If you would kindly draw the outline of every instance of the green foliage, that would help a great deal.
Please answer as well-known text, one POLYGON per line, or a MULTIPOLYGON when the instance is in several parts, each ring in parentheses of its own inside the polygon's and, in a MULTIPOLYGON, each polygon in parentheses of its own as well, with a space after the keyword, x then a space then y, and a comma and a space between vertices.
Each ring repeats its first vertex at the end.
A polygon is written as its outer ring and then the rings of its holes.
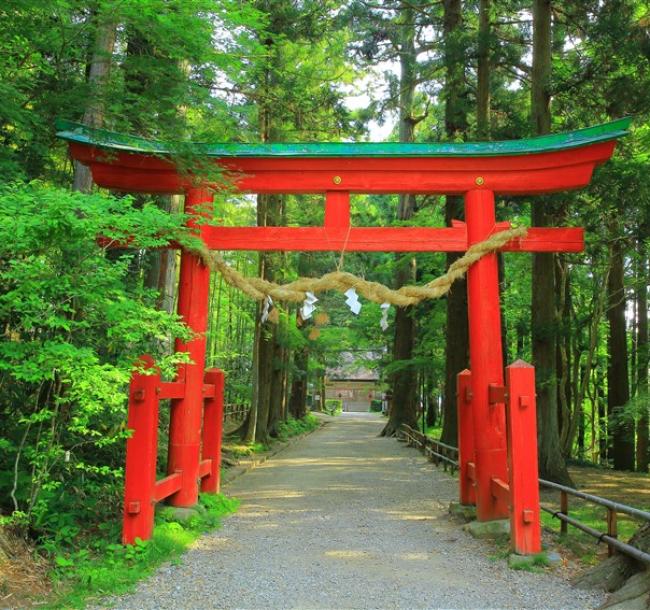
POLYGON ((325 401, 324 408, 325 412, 332 416, 339 415, 342 411, 342 405, 343 401, 340 399, 326 399, 325 401))
POLYGON ((510 556, 509 565, 511 569, 520 571, 537 572, 550 565, 548 558, 544 552, 531 556, 523 557, 520 559, 513 555, 510 556))
POLYGON ((151 573, 164 562, 175 559, 182 553, 203 533, 218 527, 223 517, 236 511, 239 504, 237 500, 220 494, 212 495, 205 494, 200 496, 200 506, 204 508, 194 517, 181 523, 174 520, 169 511, 164 509, 158 514, 152 539, 145 542, 138 539, 135 544, 127 546, 113 543, 102 537, 89 540, 86 548, 71 552, 67 547, 53 547, 51 551, 53 559, 53 579, 56 585, 57 593, 47 606, 54 608, 82 608, 90 601, 108 595, 117 595, 130 591, 137 582, 151 573))
POLYGON ((78 194, 36 183, 0 187, 0 319, 4 333, 0 346, 0 413, 4 423, 0 464, 0 493, 5 511, 24 511, 33 530, 58 542, 73 541, 82 527, 115 510, 122 478, 126 389, 134 362, 141 353, 152 353, 164 372, 170 372, 182 356, 168 356, 163 347, 177 337, 188 338, 188 330, 177 317, 155 308, 155 294, 145 289, 141 272, 133 273, 139 263, 140 249, 166 243, 159 233, 178 230, 184 218, 167 214, 148 204, 138 210, 132 199, 78 194), (116 240, 135 235, 131 248, 117 256, 108 256, 95 240, 99 234, 116 240))
MULTIPOLYGON (((605 548, 603 544, 598 544, 596 540, 584 532, 569 525, 566 536, 560 533, 560 520, 542 510, 541 515, 542 527, 554 532, 560 540, 586 563, 595 563, 597 553, 605 548)), ((574 500, 570 502, 569 516, 600 532, 607 532, 607 526, 606 509, 601 506, 578 500, 574 500)), ((619 514, 617 525, 619 539, 626 541, 630 539, 639 527, 639 523, 623 514, 619 514)), ((645 507, 635 506, 642 509, 645 507)))
POLYGON ((320 421, 315 415, 308 413, 303 419, 296 419, 290 418, 278 425, 278 440, 285 441, 294 436, 300 435, 317 429, 320 425, 320 421))

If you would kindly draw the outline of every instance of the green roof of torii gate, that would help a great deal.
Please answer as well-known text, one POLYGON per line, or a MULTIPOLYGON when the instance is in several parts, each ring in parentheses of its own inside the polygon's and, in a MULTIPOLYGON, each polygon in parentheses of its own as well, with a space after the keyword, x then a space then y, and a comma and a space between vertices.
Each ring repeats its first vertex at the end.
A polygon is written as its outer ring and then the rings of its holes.
POLYGON ((518 140, 483 142, 400 143, 396 142, 368 143, 324 142, 290 143, 175 143, 161 142, 85 126, 81 124, 62 120, 57 121, 57 136, 65 140, 110 150, 153 155, 168 155, 187 153, 208 157, 281 157, 286 158, 383 157, 487 157, 537 154, 572 149, 619 138, 627 134, 632 119, 628 117, 608 123, 573 131, 518 140))

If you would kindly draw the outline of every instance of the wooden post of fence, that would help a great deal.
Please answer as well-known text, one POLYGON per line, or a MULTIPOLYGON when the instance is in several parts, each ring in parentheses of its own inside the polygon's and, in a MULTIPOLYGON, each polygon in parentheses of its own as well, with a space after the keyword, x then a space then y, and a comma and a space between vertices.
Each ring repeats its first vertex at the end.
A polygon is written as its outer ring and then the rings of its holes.
POLYGON ((510 506, 511 542, 513 550, 520 554, 533 554, 541 552, 541 535, 537 448, 537 435, 534 367, 519 360, 506 368, 506 383, 507 389, 506 414, 510 484, 510 506))
POLYGON ((202 436, 202 460, 211 460, 210 473, 201 480, 201 491, 209 493, 218 493, 220 489, 221 452, 223 428, 224 394, 224 371, 217 369, 208 369, 205 373, 205 382, 214 386, 215 390, 214 396, 205 399, 202 436))
MULTIPOLYGON (((560 491, 560 513, 568 517, 569 507, 568 495, 566 491, 560 491)), ((568 530, 568 523, 562 519, 561 522, 560 529, 562 534, 567 534, 568 530)))
POLYGON ((474 432, 471 401, 472 397, 471 372, 466 369, 457 375, 457 408, 458 430, 458 443, 459 481, 460 503, 464 505, 476 505, 476 499, 475 482, 469 475, 470 464, 475 464, 475 453, 474 432))
MULTIPOLYGON (((615 510, 608 507, 607 510, 607 530, 608 536, 614 538, 618 538, 617 521, 617 514, 615 510)), ((616 551, 614 547, 608 544, 608 557, 614 555, 616 551)))
MULTIPOLYGON (((159 401, 157 391, 160 384, 160 375, 157 371, 152 374, 133 373, 129 390, 128 420, 127 427, 133 433, 127 441, 126 450, 123 526, 122 540, 124 544, 133 544, 137 539, 146 540, 152 536, 154 520, 154 491, 156 480, 156 472, 159 401)), ((146 369, 154 369, 153 359, 145 354, 140 359, 146 369)))

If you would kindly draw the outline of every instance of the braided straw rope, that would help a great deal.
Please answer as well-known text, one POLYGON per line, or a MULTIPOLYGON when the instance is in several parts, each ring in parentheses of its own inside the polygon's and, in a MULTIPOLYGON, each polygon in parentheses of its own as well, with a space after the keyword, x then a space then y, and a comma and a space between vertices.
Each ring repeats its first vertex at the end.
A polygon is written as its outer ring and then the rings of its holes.
POLYGON ((443 275, 422 286, 406 286, 393 290, 379 283, 365 280, 347 272, 337 271, 326 274, 319 278, 301 278, 283 285, 256 277, 246 277, 228 265, 220 254, 211 251, 203 244, 190 248, 210 269, 221 274, 226 282, 259 302, 269 296, 276 301, 301 302, 305 300, 307 292, 317 293, 330 290, 343 292, 353 287, 359 294, 369 300, 380 304, 385 303, 403 307, 417 304, 425 299, 436 299, 446 295, 455 281, 463 277, 472 265, 486 255, 497 251, 510 241, 524 237, 528 230, 524 227, 516 227, 495 233, 487 239, 471 246, 464 255, 455 261, 443 275))

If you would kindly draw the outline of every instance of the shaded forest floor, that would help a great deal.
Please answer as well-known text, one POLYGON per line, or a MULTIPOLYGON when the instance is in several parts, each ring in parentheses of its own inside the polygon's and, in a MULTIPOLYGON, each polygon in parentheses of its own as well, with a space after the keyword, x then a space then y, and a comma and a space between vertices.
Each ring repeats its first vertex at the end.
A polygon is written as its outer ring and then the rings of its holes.
POLYGON ((589 493, 627 504, 641 509, 650 510, 650 474, 616 471, 595 467, 573 466, 568 469, 574 481, 580 490, 589 493))
MULTIPOLYGON (((650 510, 650 474, 616 471, 595 467, 573 465, 569 469, 572 479, 579 490, 640 509, 650 510)), ((568 534, 564 536, 558 535, 562 544, 583 561, 591 564, 596 563, 607 556, 607 545, 597 543, 595 539, 573 527, 569 527, 568 534)), ((586 524, 602 532, 607 529, 605 508, 575 497, 569 497, 569 514, 586 524)), ((641 523, 624 514, 618 514, 618 531, 620 540, 628 541, 641 523)), ((559 492, 542 488, 541 493, 542 505, 559 510, 559 492)), ((560 522, 549 514, 542 512, 542 524, 548 529, 559 532, 560 522)))

